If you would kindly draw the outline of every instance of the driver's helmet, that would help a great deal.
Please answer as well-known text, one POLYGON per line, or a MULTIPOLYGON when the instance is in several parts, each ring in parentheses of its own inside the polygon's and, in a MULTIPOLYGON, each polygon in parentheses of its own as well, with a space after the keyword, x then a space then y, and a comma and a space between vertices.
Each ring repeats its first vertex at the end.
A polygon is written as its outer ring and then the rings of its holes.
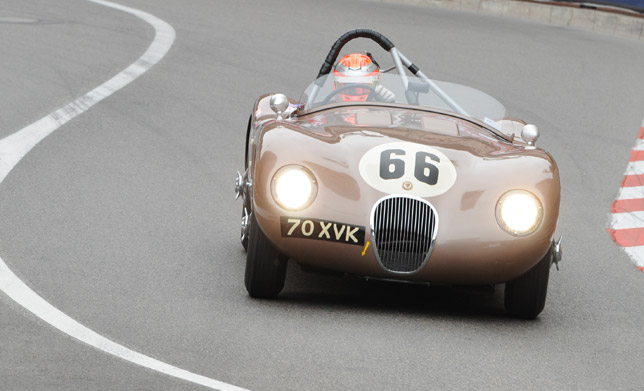
POLYGON ((336 65, 334 71, 334 91, 346 87, 339 94, 341 100, 345 102, 362 101, 366 101, 371 91, 371 89, 361 87, 361 85, 367 85, 373 88, 379 84, 380 80, 380 73, 379 68, 368 55, 356 53, 352 53, 344 56, 336 65), (345 86, 354 86, 353 88, 345 86))

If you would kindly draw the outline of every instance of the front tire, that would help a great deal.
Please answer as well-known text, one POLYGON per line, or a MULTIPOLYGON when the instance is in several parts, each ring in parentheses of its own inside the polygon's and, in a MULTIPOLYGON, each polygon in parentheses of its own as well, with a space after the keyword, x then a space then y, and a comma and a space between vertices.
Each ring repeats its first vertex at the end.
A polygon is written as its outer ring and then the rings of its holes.
POLYGON ((261 230, 252 212, 249 219, 249 230, 246 267, 245 272, 245 286, 250 296, 256 298, 271 298, 280 293, 283 288, 286 274, 287 258, 279 253, 272 245, 268 239, 261 230))
POLYGON ((546 254, 534 267, 524 274, 516 279, 506 283, 505 288, 505 309, 507 313, 519 318, 530 319, 535 319, 544 309, 546 298, 550 268, 552 263, 552 252, 550 249, 546 254))

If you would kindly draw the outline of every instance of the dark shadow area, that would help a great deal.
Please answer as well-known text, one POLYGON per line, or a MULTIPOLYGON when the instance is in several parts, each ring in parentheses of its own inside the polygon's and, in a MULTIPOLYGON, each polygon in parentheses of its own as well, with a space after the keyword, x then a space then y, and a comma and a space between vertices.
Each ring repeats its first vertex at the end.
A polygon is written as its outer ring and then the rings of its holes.
POLYGON ((503 306, 503 286, 491 287, 457 287, 371 280, 349 276, 330 275, 313 273, 303 271, 296 262, 290 261, 284 289, 279 296, 271 301, 275 306, 286 305, 304 307, 308 310, 334 311, 369 312, 385 313, 410 316, 426 316, 430 318, 443 318, 506 322, 515 319, 506 315, 503 306))

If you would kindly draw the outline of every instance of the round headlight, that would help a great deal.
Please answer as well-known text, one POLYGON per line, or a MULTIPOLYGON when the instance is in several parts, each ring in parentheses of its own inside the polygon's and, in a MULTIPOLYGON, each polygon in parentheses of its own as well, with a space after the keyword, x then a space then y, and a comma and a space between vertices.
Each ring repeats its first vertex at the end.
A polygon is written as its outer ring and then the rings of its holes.
POLYGON ((302 209, 309 205, 314 199, 317 193, 317 183, 312 173, 307 169, 298 165, 289 165, 280 168, 275 174, 272 179, 271 186, 272 195, 275 201, 283 208, 289 210, 297 210, 302 209))
POLYGON ((542 221, 543 217, 543 209, 540 202, 536 196, 529 192, 524 190, 512 190, 503 194, 498 201, 496 208, 496 216, 498 224, 507 232, 515 236, 525 236, 535 231, 542 221))

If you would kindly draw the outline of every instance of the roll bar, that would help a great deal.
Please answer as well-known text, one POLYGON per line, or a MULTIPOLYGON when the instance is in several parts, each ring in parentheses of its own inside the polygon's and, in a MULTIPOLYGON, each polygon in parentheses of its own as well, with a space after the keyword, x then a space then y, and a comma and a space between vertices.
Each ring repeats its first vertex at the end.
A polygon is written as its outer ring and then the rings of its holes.
POLYGON ((452 109, 456 112, 462 115, 469 116, 466 111, 453 100, 434 82, 430 79, 415 65, 410 60, 397 50, 393 43, 386 37, 380 33, 369 29, 355 29, 347 32, 337 39, 328 53, 324 62, 321 67, 312 90, 305 105, 305 109, 310 108, 320 89, 324 84, 326 80, 326 76, 330 73, 342 48, 350 41, 357 38, 367 38, 372 40, 378 44, 386 51, 390 53, 396 68, 403 82, 405 91, 408 91, 409 81, 404 69, 405 67, 414 75, 418 77, 427 84, 432 91, 452 109))
POLYGON ((389 52, 394 46, 390 40, 381 34, 373 30, 365 29, 357 29, 347 32, 338 38, 331 48, 316 78, 317 79, 325 75, 329 74, 342 48, 350 41, 357 38, 368 38, 379 44, 385 51, 389 52))

